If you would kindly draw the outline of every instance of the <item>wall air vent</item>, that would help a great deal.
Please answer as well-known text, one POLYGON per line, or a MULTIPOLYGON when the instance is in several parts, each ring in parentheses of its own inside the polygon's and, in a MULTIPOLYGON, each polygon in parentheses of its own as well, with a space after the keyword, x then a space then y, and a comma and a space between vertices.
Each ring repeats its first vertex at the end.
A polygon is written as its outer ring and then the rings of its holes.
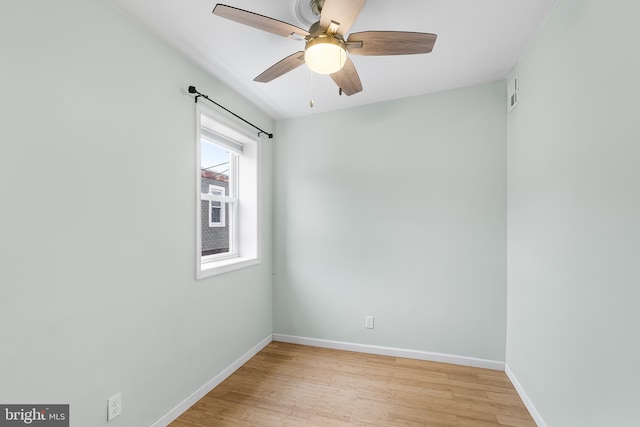
POLYGON ((507 80, 508 112, 511 112, 517 105, 519 101, 519 79, 517 73, 512 73, 507 80))

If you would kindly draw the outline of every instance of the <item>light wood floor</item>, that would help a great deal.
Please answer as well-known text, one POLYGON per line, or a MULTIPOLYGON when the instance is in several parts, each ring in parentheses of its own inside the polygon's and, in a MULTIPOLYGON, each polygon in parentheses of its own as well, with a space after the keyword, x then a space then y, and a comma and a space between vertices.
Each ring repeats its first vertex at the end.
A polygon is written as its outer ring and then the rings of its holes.
POLYGON ((296 427, 319 426, 390 426, 469 427, 532 427, 536 426, 509 380, 503 372, 416 360, 349 352, 272 342, 174 422, 169 427, 252 426, 287 426, 296 427))

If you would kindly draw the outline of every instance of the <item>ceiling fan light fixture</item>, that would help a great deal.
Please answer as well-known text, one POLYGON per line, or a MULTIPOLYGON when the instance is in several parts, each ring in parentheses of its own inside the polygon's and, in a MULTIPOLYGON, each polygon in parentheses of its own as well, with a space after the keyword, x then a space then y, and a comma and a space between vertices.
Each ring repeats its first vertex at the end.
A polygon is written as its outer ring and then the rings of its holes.
POLYGON ((312 39, 307 42, 305 50, 305 61, 308 67, 313 71, 320 74, 332 74, 341 70, 346 62, 347 56, 344 42, 340 39, 332 36, 322 35, 312 39))

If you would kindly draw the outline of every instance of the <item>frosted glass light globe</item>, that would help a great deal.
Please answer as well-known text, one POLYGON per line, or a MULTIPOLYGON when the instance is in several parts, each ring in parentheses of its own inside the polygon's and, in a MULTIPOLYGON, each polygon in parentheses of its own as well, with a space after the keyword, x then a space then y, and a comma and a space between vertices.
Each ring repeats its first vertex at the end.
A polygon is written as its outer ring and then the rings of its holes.
POLYGON ((346 62, 347 56, 343 41, 335 37, 329 36, 320 36, 308 41, 305 50, 305 61, 309 69, 317 73, 324 74, 332 74, 342 69, 346 62))

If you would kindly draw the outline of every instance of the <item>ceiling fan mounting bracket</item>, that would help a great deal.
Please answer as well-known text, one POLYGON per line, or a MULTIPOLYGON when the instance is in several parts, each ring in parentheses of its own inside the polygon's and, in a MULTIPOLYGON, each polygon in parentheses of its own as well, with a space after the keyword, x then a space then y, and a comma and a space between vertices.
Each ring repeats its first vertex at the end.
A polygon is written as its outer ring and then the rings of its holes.
POLYGON ((299 23, 308 28, 315 22, 319 20, 322 9, 324 6, 325 0, 290 0, 290 10, 299 23))
POLYGON ((310 3, 311 10, 313 14, 317 17, 319 17, 322 11, 322 9, 324 5, 325 0, 311 0, 310 3))

